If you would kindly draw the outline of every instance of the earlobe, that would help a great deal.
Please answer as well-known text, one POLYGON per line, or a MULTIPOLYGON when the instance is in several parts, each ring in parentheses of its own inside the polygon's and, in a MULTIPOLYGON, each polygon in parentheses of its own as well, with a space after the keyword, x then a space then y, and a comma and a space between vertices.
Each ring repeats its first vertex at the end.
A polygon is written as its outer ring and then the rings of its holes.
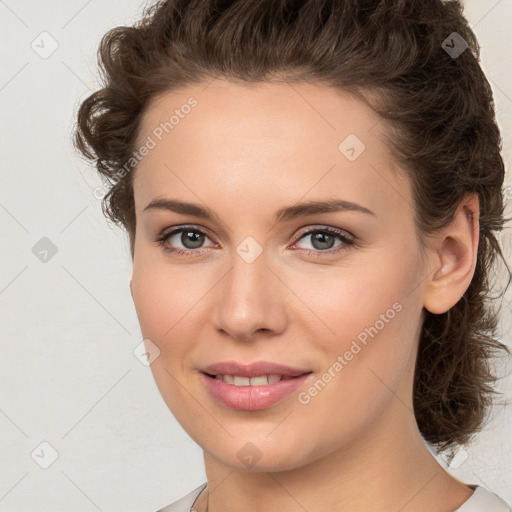
POLYGON ((464 294, 469 286, 473 277, 476 265, 479 239, 479 203, 477 194, 467 194, 459 205, 450 224, 444 228, 440 234, 436 236, 431 249, 430 265, 431 271, 424 287, 424 307, 433 314, 443 314, 456 304, 464 294))

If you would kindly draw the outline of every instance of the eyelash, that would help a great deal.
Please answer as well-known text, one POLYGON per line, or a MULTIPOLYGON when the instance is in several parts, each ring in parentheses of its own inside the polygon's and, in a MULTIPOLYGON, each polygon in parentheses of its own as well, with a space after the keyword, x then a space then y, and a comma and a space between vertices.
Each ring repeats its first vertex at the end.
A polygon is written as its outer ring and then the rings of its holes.
MULTIPOLYGON (((324 227, 311 229, 302 233, 297 239, 294 244, 301 240, 309 235, 320 233, 328 233, 339 238, 343 243, 333 249, 321 250, 315 250, 303 249, 309 256, 320 257, 324 254, 331 256, 349 249, 350 246, 357 246, 356 238, 340 230, 326 226, 324 227)), ((190 249, 184 250, 170 247, 165 244, 166 240, 173 235, 187 230, 196 233, 203 235, 208 236, 204 231, 193 226, 181 226, 170 231, 164 230, 155 240, 164 252, 192 258, 199 249, 190 249)))

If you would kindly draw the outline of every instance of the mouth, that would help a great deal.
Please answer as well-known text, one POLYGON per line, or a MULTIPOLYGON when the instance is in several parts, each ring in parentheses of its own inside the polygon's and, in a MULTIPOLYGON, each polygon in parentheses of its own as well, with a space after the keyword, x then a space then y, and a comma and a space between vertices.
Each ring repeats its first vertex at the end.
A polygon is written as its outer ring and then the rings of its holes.
POLYGON ((257 379, 253 385, 261 385, 256 382, 264 384, 272 383, 284 379, 300 376, 306 373, 311 373, 310 368, 301 368, 268 361, 259 361, 248 363, 241 363, 234 361, 226 361, 216 363, 200 369, 201 372, 213 378, 224 377, 229 378, 226 382, 237 385, 249 385, 250 383, 245 379, 257 379), (265 377, 266 381, 262 381, 265 377))
POLYGON ((300 388, 305 382, 310 380, 313 371, 308 369, 302 369, 269 362, 258 362, 247 364, 242 364, 234 362, 225 362, 212 365, 200 370, 203 384, 211 397, 220 405, 237 410, 254 411, 268 408, 282 401, 300 388))
POLYGON ((312 372, 310 371, 296 376, 292 376, 275 374, 271 374, 251 377, 236 375, 215 375, 206 373, 204 374, 213 379, 219 380, 232 385, 241 387, 244 386, 263 386, 276 383, 285 380, 290 380, 312 372))

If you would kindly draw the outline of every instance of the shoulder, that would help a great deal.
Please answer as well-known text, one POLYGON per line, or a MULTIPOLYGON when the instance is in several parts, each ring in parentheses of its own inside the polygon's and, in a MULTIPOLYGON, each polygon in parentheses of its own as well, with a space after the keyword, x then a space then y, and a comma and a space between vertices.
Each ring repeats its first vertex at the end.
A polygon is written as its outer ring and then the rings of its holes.
POLYGON ((206 486, 208 484, 204 483, 199 486, 189 493, 180 499, 165 507, 155 512, 189 512, 194 502, 197 497, 206 486))
POLYGON ((473 486, 475 490, 472 496, 461 506, 454 512, 512 512, 512 510, 501 498, 494 494, 479 486, 473 486))

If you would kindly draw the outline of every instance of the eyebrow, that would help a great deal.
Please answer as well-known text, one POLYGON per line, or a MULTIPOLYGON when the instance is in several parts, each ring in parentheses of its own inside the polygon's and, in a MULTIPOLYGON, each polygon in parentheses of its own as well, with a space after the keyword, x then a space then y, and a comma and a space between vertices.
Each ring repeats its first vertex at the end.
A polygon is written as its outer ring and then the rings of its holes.
MULTIPOLYGON (((336 199, 322 201, 311 201, 297 204, 279 209, 275 214, 274 221, 276 223, 287 221, 296 218, 310 215, 343 211, 355 211, 370 215, 375 216, 374 212, 363 206, 353 202, 336 199)), ((220 222, 219 216, 212 210, 207 207, 174 199, 162 198, 155 198, 144 208, 143 212, 154 209, 158 210, 162 209, 185 215, 189 215, 209 220, 216 220, 220 222)))

